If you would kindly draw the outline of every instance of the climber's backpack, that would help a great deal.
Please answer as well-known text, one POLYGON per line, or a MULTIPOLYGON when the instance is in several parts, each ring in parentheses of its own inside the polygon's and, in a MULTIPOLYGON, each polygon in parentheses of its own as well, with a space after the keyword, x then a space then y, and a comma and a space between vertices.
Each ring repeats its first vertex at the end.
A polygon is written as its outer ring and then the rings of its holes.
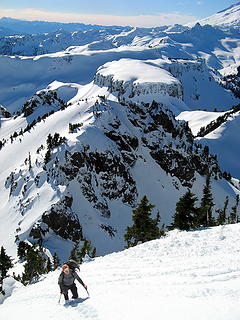
POLYGON ((80 272, 80 268, 79 264, 75 261, 71 259, 70 261, 69 259, 67 263, 66 261, 66 263, 72 271, 75 271, 77 268, 80 272))

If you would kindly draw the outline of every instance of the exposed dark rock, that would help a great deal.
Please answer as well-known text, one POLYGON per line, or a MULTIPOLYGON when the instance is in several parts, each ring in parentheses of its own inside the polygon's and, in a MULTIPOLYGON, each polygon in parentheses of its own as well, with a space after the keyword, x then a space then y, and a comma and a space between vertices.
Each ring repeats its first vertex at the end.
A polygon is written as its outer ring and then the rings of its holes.
POLYGON ((107 232, 111 238, 115 237, 115 233, 118 231, 112 227, 113 226, 101 224, 100 226, 103 230, 107 232))
POLYGON ((82 228, 81 226, 77 215, 66 207, 64 201, 53 205, 49 211, 44 213, 42 217, 42 222, 43 222, 52 230, 58 235, 63 238, 65 239, 69 239, 75 242, 75 241, 82 240, 82 228))
POLYGON ((137 138, 128 136, 126 135, 118 135, 120 134, 114 131, 108 131, 110 132, 105 132, 105 135, 112 140, 117 143, 119 149, 131 152, 131 143, 135 149, 138 145, 138 143, 137 138))
POLYGON ((191 187, 191 183, 193 178, 194 178, 196 168, 195 167, 191 161, 180 153, 174 150, 169 150, 166 152, 162 150, 154 151, 150 152, 151 155, 161 167, 162 169, 173 176, 176 176, 181 181, 182 185, 187 187, 191 187))

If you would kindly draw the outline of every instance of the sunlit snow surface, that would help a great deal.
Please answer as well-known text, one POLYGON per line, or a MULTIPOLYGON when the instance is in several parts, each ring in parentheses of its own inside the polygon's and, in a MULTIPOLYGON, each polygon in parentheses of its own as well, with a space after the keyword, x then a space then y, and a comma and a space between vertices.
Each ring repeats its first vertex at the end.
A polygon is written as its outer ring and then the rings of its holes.
POLYGON ((75 305, 64 306, 63 296, 58 305, 59 291, 57 280, 60 270, 51 273, 41 279, 38 283, 25 287, 15 288, 11 297, 7 298, 0 308, 1 319, 8 320, 29 320, 33 317, 37 320, 47 319, 52 320, 99 319, 103 320, 158 319, 162 318, 172 320, 204 320, 208 319, 217 320, 238 320, 240 312, 239 300, 240 296, 240 257, 238 244, 240 240, 240 224, 216 227, 206 230, 187 232, 171 231, 166 238, 149 242, 121 252, 98 258, 81 266, 81 277, 88 286, 90 298, 82 287, 78 284, 80 298, 75 305))
MULTIPOLYGON (((223 171, 230 172, 232 176, 239 179, 240 177, 240 171, 239 162, 235 160, 240 158, 240 149, 237 147, 239 142, 239 135, 240 113, 236 111, 232 116, 228 117, 226 121, 217 128, 208 134, 203 137, 198 137, 197 140, 202 144, 208 146, 212 154, 216 154, 221 167, 223 171)), ((194 135, 197 135, 201 127, 205 127, 220 116, 224 116, 225 112, 217 112, 195 111, 186 111, 178 115, 177 119, 187 121, 194 135)))

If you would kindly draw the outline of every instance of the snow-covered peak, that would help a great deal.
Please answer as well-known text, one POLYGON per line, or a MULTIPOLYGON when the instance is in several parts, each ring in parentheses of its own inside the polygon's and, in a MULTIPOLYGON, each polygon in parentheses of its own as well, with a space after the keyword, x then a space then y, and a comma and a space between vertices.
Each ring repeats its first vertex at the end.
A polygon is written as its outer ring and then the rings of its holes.
POLYGON ((105 64, 99 68, 97 74, 107 77, 108 76, 112 76, 113 81, 133 82, 134 84, 141 83, 167 83, 165 84, 179 83, 179 81, 175 78, 167 71, 163 69, 140 60, 126 59, 122 59, 118 61, 109 62, 105 64))
POLYGON ((121 60, 106 63, 98 69, 94 81, 98 86, 107 86, 111 92, 118 91, 118 97, 122 96, 126 99, 132 99, 135 101, 140 101, 150 102, 154 100, 161 101, 162 97, 167 95, 168 96, 175 97, 181 100, 182 98, 182 86, 179 80, 176 78, 168 71, 155 64, 145 61, 130 59, 119 59, 121 60))
MULTIPOLYGON (((209 24, 215 26, 217 26, 223 28, 234 28, 239 30, 240 26, 240 18, 239 20, 240 14, 240 2, 239 2, 234 5, 230 6, 230 7, 215 14, 209 17, 202 19, 198 21, 201 25, 209 24)), ((188 24, 191 25, 193 24, 188 24)))

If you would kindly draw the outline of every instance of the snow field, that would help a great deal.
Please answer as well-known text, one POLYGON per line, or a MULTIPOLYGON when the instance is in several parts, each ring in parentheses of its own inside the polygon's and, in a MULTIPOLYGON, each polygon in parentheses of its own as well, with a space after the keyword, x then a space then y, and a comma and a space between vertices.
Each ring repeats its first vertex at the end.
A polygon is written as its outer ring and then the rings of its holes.
POLYGON ((185 111, 181 113, 175 118, 178 120, 184 120, 188 122, 189 126, 190 127, 193 134, 193 135, 197 135, 201 127, 204 127, 208 125, 211 121, 215 121, 218 117, 223 116, 225 112, 218 112, 200 111, 185 111))
POLYGON ((33 285, 16 289, 11 297, 7 299, 0 307, 1 318, 5 320, 25 320, 32 319, 33 315, 36 320, 44 319, 102 319, 106 320, 135 319, 158 319, 163 317, 172 320, 192 320, 204 320, 208 319, 219 320, 239 320, 240 276, 240 261, 239 250, 240 224, 217 227, 200 231, 186 232, 172 231, 164 238, 152 241, 124 251, 97 258, 93 261, 82 264, 80 275, 89 288, 90 298, 88 298, 84 289, 78 283, 79 295, 78 304, 65 306, 63 298, 58 305, 59 291, 57 280, 60 270, 52 272, 33 285))

